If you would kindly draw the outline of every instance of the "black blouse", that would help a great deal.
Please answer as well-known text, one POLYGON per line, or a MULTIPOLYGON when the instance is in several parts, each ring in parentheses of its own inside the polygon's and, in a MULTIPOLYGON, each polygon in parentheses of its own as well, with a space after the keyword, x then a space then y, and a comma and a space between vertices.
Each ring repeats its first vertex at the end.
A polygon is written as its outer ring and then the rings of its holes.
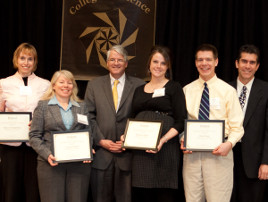
POLYGON ((164 87, 165 89, 165 95, 160 97, 157 97, 153 98, 153 93, 148 93, 144 92, 144 89, 145 85, 138 87, 135 91, 132 104, 134 115, 136 116, 139 112, 144 111, 154 111, 167 114, 173 117, 175 121, 173 128, 174 127, 180 134, 184 129, 184 120, 185 120, 187 116, 185 98, 182 88, 178 82, 172 81, 168 81, 164 87))

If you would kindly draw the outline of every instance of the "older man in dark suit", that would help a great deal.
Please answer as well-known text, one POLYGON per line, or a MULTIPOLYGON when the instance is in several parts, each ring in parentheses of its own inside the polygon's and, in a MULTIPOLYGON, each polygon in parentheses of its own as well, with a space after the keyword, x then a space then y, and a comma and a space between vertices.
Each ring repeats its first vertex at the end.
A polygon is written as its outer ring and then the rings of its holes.
POLYGON ((124 48, 119 45, 111 47, 107 54, 107 67, 110 73, 109 74, 95 79, 89 82, 87 88, 85 95, 85 100, 89 106, 89 111, 93 118, 92 120, 95 133, 94 139, 95 151, 96 151, 92 165, 92 176, 91 180, 92 194, 94 202, 109 202, 113 201, 122 202, 127 202, 131 201, 131 155, 130 151, 123 151, 121 147, 122 143, 119 138, 124 132, 127 120, 127 118, 131 117, 131 111, 132 99, 135 88, 143 84, 145 82, 140 79, 125 75, 125 70, 128 64, 127 54, 124 48))
POLYGON ((255 78, 254 76, 260 65, 259 52, 258 48, 253 45, 245 45, 240 48, 238 57, 235 63, 238 70, 238 79, 230 83, 233 86, 237 89, 238 96, 244 113, 244 120, 243 124, 245 133, 240 143, 237 144, 234 148, 234 187, 231 202, 263 202, 264 198, 266 182, 268 178, 268 83, 255 78))

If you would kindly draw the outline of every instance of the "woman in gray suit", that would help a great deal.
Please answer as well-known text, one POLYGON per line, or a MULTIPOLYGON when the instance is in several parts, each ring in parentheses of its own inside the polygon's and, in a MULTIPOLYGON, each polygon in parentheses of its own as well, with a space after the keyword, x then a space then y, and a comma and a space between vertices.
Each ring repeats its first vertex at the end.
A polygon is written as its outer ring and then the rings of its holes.
POLYGON ((64 70, 55 72, 52 78, 50 87, 35 109, 31 126, 30 137, 30 143, 38 155, 38 162, 37 169, 38 179, 41 201, 44 202, 86 202, 88 191, 91 166, 86 162, 56 163, 55 158, 52 154, 52 138, 51 131, 66 131, 88 129, 91 133, 91 128, 90 124, 86 124, 84 120, 88 120, 88 107, 77 97, 78 87, 71 72, 64 70))

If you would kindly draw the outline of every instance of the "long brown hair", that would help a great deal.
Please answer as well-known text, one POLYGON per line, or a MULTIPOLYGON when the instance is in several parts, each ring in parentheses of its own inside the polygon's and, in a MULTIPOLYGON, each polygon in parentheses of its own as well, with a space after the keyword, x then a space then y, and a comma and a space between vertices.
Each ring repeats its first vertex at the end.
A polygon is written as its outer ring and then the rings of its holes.
POLYGON ((166 64, 168 68, 166 72, 165 77, 170 80, 172 80, 172 70, 171 57, 171 53, 169 48, 163 46, 157 45, 158 46, 154 46, 151 50, 147 64, 148 71, 150 71, 150 64, 153 56, 157 53, 159 53, 164 57, 166 64))

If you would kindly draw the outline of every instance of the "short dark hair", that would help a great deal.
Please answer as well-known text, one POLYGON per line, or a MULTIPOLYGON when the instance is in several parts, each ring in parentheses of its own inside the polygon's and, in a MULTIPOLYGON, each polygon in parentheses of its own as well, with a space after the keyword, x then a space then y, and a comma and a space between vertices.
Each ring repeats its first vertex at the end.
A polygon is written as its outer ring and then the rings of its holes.
POLYGON ((168 68, 166 72, 165 78, 166 77, 168 79, 172 80, 172 68, 171 59, 172 61, 171 56, 172 58, 170 49, 164 46, 156 45, 157 46, 153 46, 151 50, 147 64, 147 67, 149 71, 150 69, 150 65, 152 58, 156 53, 160 53, 164 58, 165 61, 168 68))
POLYGON ((256 54, 257 56, 257 64, 261 63, 260 62, 260 52, 258 48, 254 45, 250 44, 246 44, 246 45, 241 46, 238 52, 237 58, 238 62, 241 57, 242 53, 256 54))
POLYGON ((197 53, 200 51, 211 51, 213 53, 214 59, 217 59, 218 57, 218 53, 217 49, 214 45, 210 44, 201 44, 201 45, 197 47, 195 54, 195 59, 197 59, 197 53))

